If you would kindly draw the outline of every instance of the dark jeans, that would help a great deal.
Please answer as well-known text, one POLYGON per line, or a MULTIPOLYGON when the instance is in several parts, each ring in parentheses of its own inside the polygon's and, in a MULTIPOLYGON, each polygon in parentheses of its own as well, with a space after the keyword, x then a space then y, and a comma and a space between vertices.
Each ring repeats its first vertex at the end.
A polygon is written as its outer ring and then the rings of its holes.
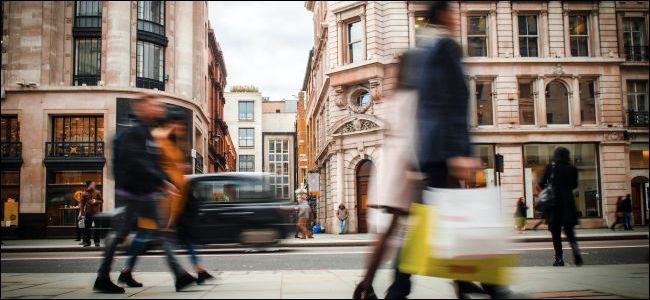
POLYGON ((116 198, 120 197, 125 205, 125 210, 122 216, 118 219, 111 221, 113 232, 106 238, 103 257, 98 273, 98 278, 109 278, 112 265, 117 247, 119 244, 123 243, 136 224, 138 216, 150 216, 157 213, 155 202, 156 194, 150 194, 141 196, 125 195, 116 190, 116 198))
POLYGON ((577 250, 577 240, 573 226, 558 226, 554 225, 549 227, 550 233, 551 231, 553 244, 556 256, 560 257, 563 255, 562 242, 562 238, 561 233, 563 228, 565 234, 567 237, 573 250, 577 250))
POLYGON ((97 245, 100 243, 99 231, 95 229, 92 225, 94 220, 94 216, 90 215, 86 215, 84 221, 83 238, 84 244, 90 244, 90 240, 91 236, 92 235, 94 243, 97 245))
POLYGON ((173 273, 176 278, 186 273, 180 265, 174 254, 175 247, 171 236, 175 233, 167 232, 163 232, 156 230, 145 229, 139 228, 136 235, 127 252, 128 258, 125 266, 132 271, 134 269, 138 256, 144 252, 147 245, 147 242, 153 238, 160 238, 162 242, 162 246, 165 252, 168 264, 173 273))

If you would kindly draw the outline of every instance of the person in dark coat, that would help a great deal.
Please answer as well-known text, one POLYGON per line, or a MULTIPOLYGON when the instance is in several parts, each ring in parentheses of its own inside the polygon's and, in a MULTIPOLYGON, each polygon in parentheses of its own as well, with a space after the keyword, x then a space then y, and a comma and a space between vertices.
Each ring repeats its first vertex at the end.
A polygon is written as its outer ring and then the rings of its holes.
POLYGON ((623 224, 625 228, 624 216, 623 207, 623 200, 624 198, 619 196, 617 200, 616 207, 615 217, 616 219, 614 223, 610 227, 613 232, 618 224, 623 224))
POLYGON ((630 194, 627 194, 625 198, 622 201, 621 206, 621 210, 623 213, 623 222, 625 230, 633 230, 631 222, 632 222, 632 212, 633 212, 631 196, 630 194))
POLYGON ((574 166, 571 163, 569 150, 563 147, 558 147, 554 152, 552 163, 546 166, 543 175, 538 183, 541 188, 545 188, 553 176, 552 183, 555 196, 555 205, 545 213, 546 222, 552 235, 553 244, 555 251, 555 261, 553 266, 564 266, 561 232, 564 231, 573 251, 576 266, 581 266, 583 262, 580 252, 574 228, 578 223, 578 215, 573 192, 578 187, 578 169, 574 166))

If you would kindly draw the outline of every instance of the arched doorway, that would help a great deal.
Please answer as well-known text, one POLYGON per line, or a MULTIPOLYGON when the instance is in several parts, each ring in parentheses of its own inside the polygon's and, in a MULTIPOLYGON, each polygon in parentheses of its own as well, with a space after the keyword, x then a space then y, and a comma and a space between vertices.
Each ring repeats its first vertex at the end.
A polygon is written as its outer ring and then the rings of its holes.
POLYGON ((632 179, 631 184, 631 190, 632 206, 633 210, 632 215, 632 221, 634 225, 648 224, 648 198, 649 190, 648 192, 649 181, 647 177, 639 176, 632 179))
POLYGON ((368 185, 371 173, 374 167, 373 163, 369 160, 364 160, 359 163, 356 170, 356 204, 358 233, 365 233, 368 231, 367 220, 367 201, 368 185))

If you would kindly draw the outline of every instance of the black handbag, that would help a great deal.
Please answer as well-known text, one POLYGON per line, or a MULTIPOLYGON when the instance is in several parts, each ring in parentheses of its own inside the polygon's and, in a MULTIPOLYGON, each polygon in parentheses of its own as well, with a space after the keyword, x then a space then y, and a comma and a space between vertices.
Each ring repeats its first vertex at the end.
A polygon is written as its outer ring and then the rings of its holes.
POLYGON ((555 164, 552 164, 551 173, 550 177, 545 188, 538 194, 535 204, 535 210, 545 214, 551 210, 556 204, 556 197, 553 185, 555 169, 555 164))

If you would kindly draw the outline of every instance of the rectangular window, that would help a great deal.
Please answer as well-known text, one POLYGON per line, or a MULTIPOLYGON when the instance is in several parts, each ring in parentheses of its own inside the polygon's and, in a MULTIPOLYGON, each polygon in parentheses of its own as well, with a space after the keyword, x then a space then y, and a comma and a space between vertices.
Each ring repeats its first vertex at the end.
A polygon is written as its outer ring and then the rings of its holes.
POLYGON ((535 81, 532 79, 519 79, 518 85, 519 91, 519 119, 520 125, 535 125, 535 106, 534 85, 535 81))
POLYGON ((488 40, 487 21, 487 15, 482 15, 480 16, 468 16, 468 35, 467 39, 468 51, 468 56, 473 57, 485 57, 488 55, 487 44, 488 40))
POLYGON ((476 97, 477 125, 493 125, 493 101, 492 82, 487 80, 476 80, 476 97))
POLYGON ((22 145, 20 141, 20 126, 17 116, 7 116, 3 115, 0 119, 1 127, 0 132, 0 157, 3 159, 16 159, 21 158, 22 152, 22 145))
POLYGON ((588 15, 570 15, 569 18, 569 27, 570 43, 571 55, 575 57, 584 56, 589 56, 589 27, 588 23, 589 17, 588 15))
POLYGON ((254 128, 239 128, 239 147, 254 147, 254 128))
MULTIPOLYGON (((556 148, 561 146, 567 148, 570 152, 571 163, 577 167, 579 171, 579 178, 578 187, 573 192, 576 202, 579 217, 601 217, 601 206, 599 196, 599 190, 598 145, 590 143, 582 143, 580 144, 530 144, 524 145, 525 191, 527 199, 533 199, 533 204, 536 200, 534 195, 535 187, 543 175, 544 169, 551 161, 553 153, 556 148)), ((536 217, 540 217, 536 211, 536 217)))
POLYGON ((74 67, 73 84, 76 86, 80 86, 84 84, 91 86, 97 85, 101 75, 100 73, 101 63, 101 38, 94 38, 74 38, 74 67))
POLYGON ((627 61, 648 61, 648 46, 646 42, 644 29, 645 19, 639 17, 635 18, 623 18, 623 33, 625 53, 627 61))
POLYGON ((649 126, 648 113, 649 108, 648 91, 648 80, 627 80, 627 89, 628 111, 629 117, 628 122, 629 126, 649 126))
POLYGON ((346 25, 346 48, 347 52, 346 63, 353 63, 361 61, 362 57, 362 34, 361 21, 354 21, 346 25))
POLYGON ((254 101, 239 101, 239 120, 242 121, 253 121, 254 119, 254 101))
POLYGON ((104 145, 103 141, 104 135, 104 116, 81 116, 56 116, 52 117, 52 123, 51 142, 46 142, 47 157, 104 157, 104 145))
POLYGON ((288 140, 273 139, 269 141, 268 151, 269 155, 269 167, 271 191, 275 192, 275 196, 280 199, 289 199, 290 197, 288 192, 289 188, 289 169, 288 165, 289 161, 289 153, 288 140))
POLYGON ((152 89, 164 90, 164 53, 165 47, 154 43, 139 40, 137 41, 136 58, 136 86, 138 87, 152 89))
POLYGON ((138 16, 138 30, 156 34, 158 35, 165 36, 165 1, 138 1, 138 8, 137 12, 138 16))
POLYGON ((649 143, 631 143, 630 146, 629 158, 630 162, 630 169, 649 169, 649 143))
POLYGON ((79 28, 101 28, 102 5, 102 1, 75 1, 75 12, 74 27, 79 28))
POLYGON ((254 172, 255 170, 255 160, 254 155, 239 155, 239 171, 242 172, 254 172))
POLYGON ((581 120, 583 124, 596 124, 596 115, 595 92, 595 80, 589 79, 581 79, 579 82, 581 120))
POLYGON ((518 17, 519 35, 519 45, 520 55, 523 57, 538 57, 538 34, 537 15, 521 15, 518 17))

